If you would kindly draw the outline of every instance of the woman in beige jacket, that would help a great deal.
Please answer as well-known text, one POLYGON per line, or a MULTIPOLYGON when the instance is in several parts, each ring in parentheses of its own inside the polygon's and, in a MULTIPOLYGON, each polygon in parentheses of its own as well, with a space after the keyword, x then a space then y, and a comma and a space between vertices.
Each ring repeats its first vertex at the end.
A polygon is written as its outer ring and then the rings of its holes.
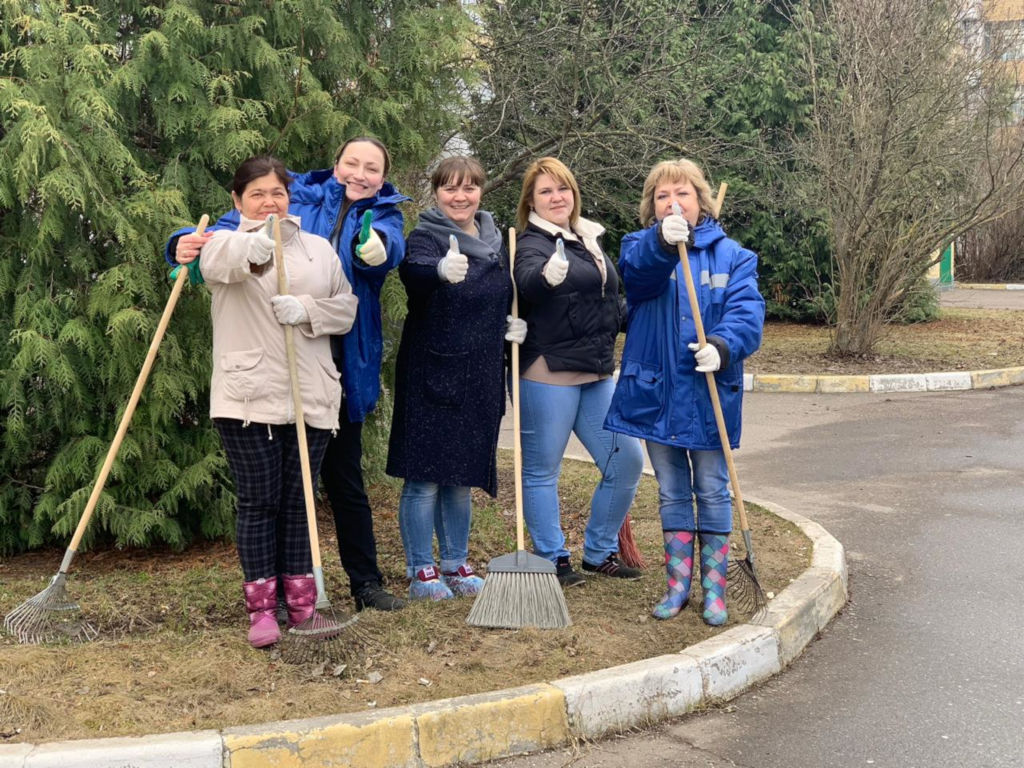
POLYGON ((354 322, 357 300, 329 241, 299 229, 300 219, 289 215, 288 174, 283 163, 267 155, 248 159, 237 170, 232 183, 232 198, 242 217, 237 231, 217 230, 203 248, 199 269, 212 294, 213 360, 210 414, 221 437, 235 483, 237 496, 237 545, 243 571, 246 608, 250 616, 249 642, 255 647, 271 646, 281 637, 275 616, 278 575, 282 576, 290 627, 312 616, 316 595, 306 523, 301 473, 283 325, 293 325, 295 345, 312 475, 316 477, 331 431, 337 428, 341 394, 338 372, 332 360, 329 336, 349 332, 354 322), (279 296, 277 271, 273 261, 274 241, 265 232, 265 219, 272 214, 280 218, 289 294, 279 296))

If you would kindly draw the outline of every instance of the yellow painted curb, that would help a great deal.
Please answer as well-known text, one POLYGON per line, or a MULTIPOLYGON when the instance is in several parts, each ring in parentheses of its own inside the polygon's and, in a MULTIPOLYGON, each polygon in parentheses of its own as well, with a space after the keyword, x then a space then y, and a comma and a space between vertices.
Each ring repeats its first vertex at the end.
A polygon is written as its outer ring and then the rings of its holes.
POLYGON ((824 393, 870 392, 870 377, 866 375, 824 375, 817 378, 817 392, 824 393))
POLYGON ((1024 367, 1015 367, 1015 368, 974 371, 970 372, 973 388, 985 388, 1009 386, 1024 383, 1024 367))
POLYGON ((223 736, 226 767, 235 768, 394 768, 399 766, 436 767, 483 762, 500 757, 539 751, 566 744, 571 738, 564 691, 552 685, 544 683, 517 688, 467 696, 388 710, 388 714, 369 712, 224 729, 223 736))
POLYGON ((353 768, 383 768, 387 766, 418 766, 416 743, 415 720, 412 708, 406 708, 393 715, 383 718, 375 714, 363 714, 290 721, 226 729, 223 734, 225 764, 235 768, 319 768, 349 766, 353 768))
POLYGON ((548 749, 570 742, 570 734, 564 693, 553 685, 541 684, 509 690, 469 696, 434 703, 430 711, 418 716, 419 750, 423 765, 436 767, 489 761, 496 758, 548 749))

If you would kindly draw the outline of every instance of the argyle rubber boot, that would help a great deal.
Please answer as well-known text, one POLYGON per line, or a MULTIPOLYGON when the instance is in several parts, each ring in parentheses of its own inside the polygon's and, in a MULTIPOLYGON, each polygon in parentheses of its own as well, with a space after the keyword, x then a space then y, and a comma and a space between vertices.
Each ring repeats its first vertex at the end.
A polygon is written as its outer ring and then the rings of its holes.
POLYGON ((261 579, 243 584, 246 609, 249 615, 250 623, 248 639, 253 648, 263 648, 277 643, 280 639, 281 634, 275 617, 277 601, 276 591, 277 587, 276 577, 261 579))
POLYGON ((667 586, 665 595, 652 611, 652 615, 658 619, 668 619, 677 615, 686 605, 690 597, 695 535, 690 531, 663 531, 667 586))
POLYGON ((289 628, 293 627, 313 617, 315 604, 317 599, 317 590, 313 574, 304 574, 302 575, 287 575, 283 577, 288 616, 287 624, 289 628))
POLYGON ((719 626, 725 623, 728 617, 726 606, 726 594, 729 553, 729 542, 728 535, 701 533, 700 538, 700 557, 704 608, 702 616, 705 623, 711 626, 719 626))

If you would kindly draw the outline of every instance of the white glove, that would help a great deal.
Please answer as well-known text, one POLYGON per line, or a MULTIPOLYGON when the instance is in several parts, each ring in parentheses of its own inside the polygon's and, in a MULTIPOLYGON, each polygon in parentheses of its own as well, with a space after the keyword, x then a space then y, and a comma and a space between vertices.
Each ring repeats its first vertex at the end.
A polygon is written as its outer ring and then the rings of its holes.
POLYGON ((667 243, 671 245, 675 245, 687 242, 689 235, 689 227, 688 223, 682 215, 674 214, 670 214, 663 219, 661 223, 661 228, 662 236, 667 243))
POLYGON ((278 322, 283 325, 296 325, 308 322, 309 318, 308 312, 302 302, 293 295, 286 294, 284 295, 276 295, 271 298, 274 312, 278 322))
POLYGON ((450 238, 450 247, 445 256, 439 261, 437 269, 440 279, 449 283, 455 284, 463 281, 468 273, 468 258, 459 251, 457 240, 453 234, 450 238))
POLYGON ((524 344, 527 334, 527 324, 525 320, 508 315, 507 318, 507 326, 504 340, 518 344, 524 344))
POLYGON ((273 238, 268 236, 262 228, 261 229, 245 234, 246 240, 246 258, 253 265, 260 266, 268 262, 271 258, 274 252, 275 246, 275 242, 273 238))
POLYGON ((562 283, 566 278, 569 267, 569 263, 564 251, 564 243, 560 237, 556 243, 556 252, 550 257, 542 271, 542 275, 551 287, 556 287, 562 283))
POLYGON ((700 347, 698 343, 690 343, 687 348, 694 352, 697 364, 696 371, 701 372, 713 372, 719 370, 721 366, 721 358, 716 346, 707 343, 704 347, 700 347))
POLYGON ((360 259, 368 265, 373 267, 378 266, 384 263, 386 259, 386 250, 383 242, 375 230, 371 229, 370 234, 366 242, 362 245, 357 247, 356 252, 360 259))

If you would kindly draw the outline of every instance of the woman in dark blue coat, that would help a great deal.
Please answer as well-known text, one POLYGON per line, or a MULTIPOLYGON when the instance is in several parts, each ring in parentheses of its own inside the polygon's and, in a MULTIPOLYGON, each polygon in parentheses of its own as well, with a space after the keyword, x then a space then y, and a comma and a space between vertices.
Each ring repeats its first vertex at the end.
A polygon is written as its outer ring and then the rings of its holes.
POLYGON ((609 429, 645 439, 658 482, 668 590, 653 612, 656 618, 667 619, 677 615, 689 598, 695 542, 699 534, 705 623, 718 626, 726 621, 725 590, 732 516, 728 471, 709 395, 706 372, 714 372, 731 447, 738 448, 743 385, 743 360, 760 346, 765 306, 757 286, 757 255, 728 238, 712 214, 710 189, 701 169, 689 160, 661 162, 652 169, 644 186, 639 218, 648 228, 628 235, 621 241, 620 262, 630 315, 619 380, 604 426, 609 429), (699 349, 677 246, 689 241, 688 257, 708 344, 699 349), (673 213, 673 204, 680 206, 681 215, 673 213))
POLYGON ((410 598, 438 600, 477 593, 483 584, 467 561, 471 513, 471 487, 496 495, 496 449, 504 402, 504 339, 523 341, 526 324, 506 316, 513 292, 501 236, 490 213, 479 210, 484 174, 477 160, 465 157, 444 158, 431 178, 437 206, 424 212, 407 241, 406 257, 398 270, 408 295, 408 308, 397 359, 395 404, 386 472, 406 480, 399 505, 399 521, 406 557, 410 598), (440 573, 433 558, 433 540, 436 532, 440 553, 440 573))

